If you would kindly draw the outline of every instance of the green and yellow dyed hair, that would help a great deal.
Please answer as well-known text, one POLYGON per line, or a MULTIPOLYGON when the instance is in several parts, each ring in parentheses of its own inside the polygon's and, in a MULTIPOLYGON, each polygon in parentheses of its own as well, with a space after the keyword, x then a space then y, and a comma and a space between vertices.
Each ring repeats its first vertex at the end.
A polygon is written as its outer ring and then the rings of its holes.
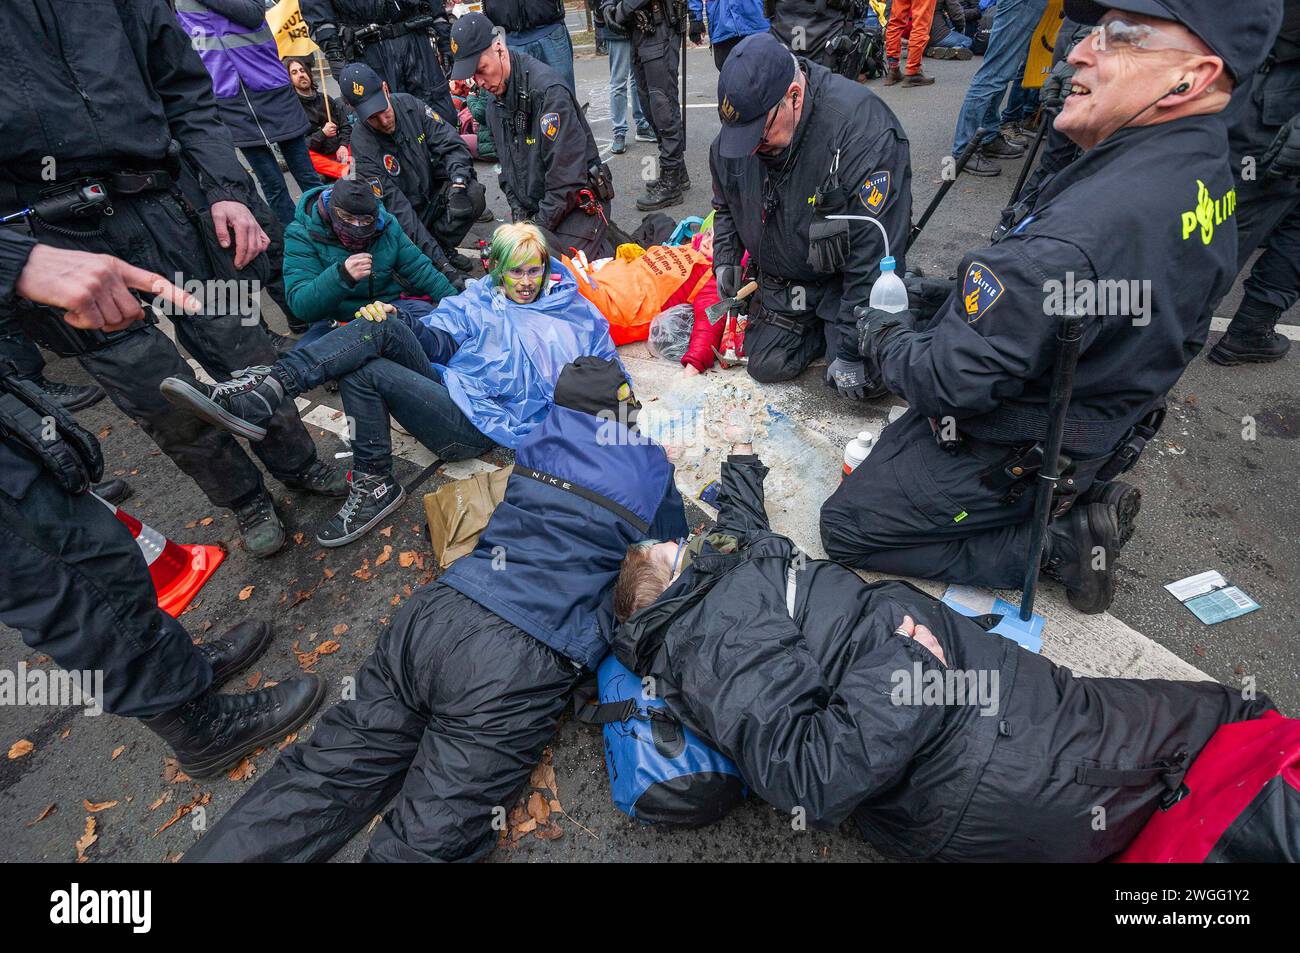
POLYGON ((544 292, 549 278, 549 254, 545 238, 539 228, 531 223, 522 222, 513 224, 503 224, 494 231, 488 248, 489 274, 497 287, 501 287, 507 270, 520 266, 531 258, 536 257, 541 261, 546 272, 543 277, 539 293, 544 292))

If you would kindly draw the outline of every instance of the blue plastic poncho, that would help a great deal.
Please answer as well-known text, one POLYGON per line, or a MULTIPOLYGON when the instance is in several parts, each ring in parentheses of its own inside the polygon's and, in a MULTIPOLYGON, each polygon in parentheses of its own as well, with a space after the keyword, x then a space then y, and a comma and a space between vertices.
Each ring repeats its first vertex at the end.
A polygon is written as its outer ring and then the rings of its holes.
POLYGON ((558 260, 550 259, 551 276, 545 294, 530 304, 518 304, 499 291, 489 276, 468 282, 465 292, 442 300, 434 310, 420 318, 426 325, 447 331, 460 347, 446 365, 434 364, 456 405, 483 434, 499 444, 514 449, 550 410, 556 381, 565 364, 584 354, 618 360, 605 318, 577 290, 576 283, 558 260))

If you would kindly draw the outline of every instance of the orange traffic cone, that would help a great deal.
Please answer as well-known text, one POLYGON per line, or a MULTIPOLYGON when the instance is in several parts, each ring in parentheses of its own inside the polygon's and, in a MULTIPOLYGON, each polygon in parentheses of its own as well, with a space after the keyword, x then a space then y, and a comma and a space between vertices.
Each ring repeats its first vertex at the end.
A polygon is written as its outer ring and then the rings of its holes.
POLYGON ((114 505, 96 497, 114 512, 118 519, 128 527, 140 548, 147 564, 157 593, 159 609, 177 618, 190 603, 227 555, 221 546, 178 544, 114 505))

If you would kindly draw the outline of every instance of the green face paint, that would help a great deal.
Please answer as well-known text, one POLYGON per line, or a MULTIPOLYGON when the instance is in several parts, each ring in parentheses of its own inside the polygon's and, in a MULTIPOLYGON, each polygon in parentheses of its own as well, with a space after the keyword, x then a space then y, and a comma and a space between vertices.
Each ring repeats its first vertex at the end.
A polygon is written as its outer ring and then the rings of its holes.
POLYGON ((513 267, 505 268, 501 274, 502 286, 507 296, 513 301, 523 304, 531 303, 537 298, 544 285, 546 277, 546 266, 536 254, 513 267))

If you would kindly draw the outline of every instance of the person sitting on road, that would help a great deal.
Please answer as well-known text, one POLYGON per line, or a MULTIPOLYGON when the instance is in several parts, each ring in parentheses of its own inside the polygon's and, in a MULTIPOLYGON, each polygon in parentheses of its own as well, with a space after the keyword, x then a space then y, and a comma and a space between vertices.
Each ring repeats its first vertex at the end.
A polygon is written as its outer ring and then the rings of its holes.
MULTIPOLYGON (((556 378, 565 363, 583 355, 617 359, 606 320, 577 290, 576 284, 559 262, 547 258, 545 238, 534 225, 523 223, 498 227, 489 246, 489 275, 471 281, 464 293, 443 299, 436 308, 424 301, 372 302, 357 309, 357 320, 283 356, 274 366, 250 368, 215 388, 176 377, 164 382, 163 391, 169 400, 210 422, 253 441, 263 438, 266 422, 281 403, 333 379, 339 381, 345 411, 352 424, 353 464, 346 503, 315 537, 321 546, 340 546, 360 538, 404 501, 405 491, 393 474, 389 413, 415 438, 447 462, 477 456, 497 443, 513 449, 545 417, 551 406, 556 378)), ((325 274, 319 282, 339 281, 336 275, 325 274)))
POLYGON ((330 97, 316 86, 311 62, 308 58, 290 57, 285 60, 291 81, 311 125, 311 130, 307 136, 308 154, 317 172, 327 183, 347 177, 350 162, 351 123, 348 118, 350 111, 341 99, 330 97))
POLYGON ((1273 705, 1216 683, 1079 677, 989 631, 1001 616, 965 617, 902 581, 866 582, 844 565, 807 557, 787 538, 771 531, 763 503, 764 467, 744 436, 727 435, 738 442, 722 468, 717 525, 689 542, 645 542, 630 548, 613 594, 619 620, 611 651, 639 677, 651 679, 674 716, 736 763, 750 788, 781 811, 803 810, 810 825, 832 830, 848 818, 884 854, 914 860, 1079 862, 1104 860, 1125 848, 1156 810, 1179 799, 1190 764, 1220 726, 1263 716, 1273 705))
POLYGON ((614 622, 610 594, 628 545, 646 537, 676 536, 688 532, 682 503, 663 449, 634 431, 637 406, 617 361, 583 357, 565 367, 556 383, 554 408, 521 445, 505 493, 472 553, 457 560, 443 576, 406 600, 356 679, 356 697, 327 710, 308 739, 290 747, 185 855, 185 862, 269 862, 325 860, 397 797, 368 844, 367 861, 472 861, 490 850, 499 838, 496 824, 551 740, 574 686, 605 656, 614 622), (499 571, 502 552, 509 571, 499 571))

